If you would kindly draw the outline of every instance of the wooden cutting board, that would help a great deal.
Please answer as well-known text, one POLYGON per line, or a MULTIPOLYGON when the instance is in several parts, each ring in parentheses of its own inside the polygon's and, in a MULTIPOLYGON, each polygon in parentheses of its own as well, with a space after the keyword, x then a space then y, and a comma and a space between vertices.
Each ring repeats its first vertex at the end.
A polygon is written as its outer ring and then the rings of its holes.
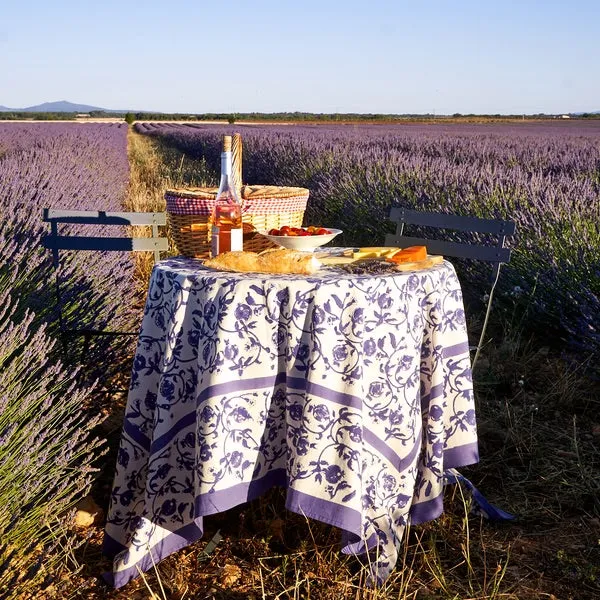
MULTIPOLYGON (((318 259, 323 265, 327 266, 334 265, 338 265, 349 264, 361 259, 357 259, 347 256, 326 256, 318 259)), ((368 259, 362 259, 363 260, 370 260, 368 259)))
MULTIPOLYGON (((417 270, 429 268, 437 264, 440 264, 444 260, 443 256, 435 255, 429 255, 425 260, 407 263, 400 263, 396 265, 396 270, 403 271, 417 270)), ((376 260, 383 260, 379 258, 354 258, 347 256, 331 256, 318 259, 324 266, 331 266, 349 264, 357 262, 364 262, 376 260)))
POLYGON ((428 255, 426 259, 420 261, 405 263, 400 263, 396 265, 396 270, 403 271, 407 271, 424 269, 432 267, 443 262, 444 258, 440 255, 428 255))

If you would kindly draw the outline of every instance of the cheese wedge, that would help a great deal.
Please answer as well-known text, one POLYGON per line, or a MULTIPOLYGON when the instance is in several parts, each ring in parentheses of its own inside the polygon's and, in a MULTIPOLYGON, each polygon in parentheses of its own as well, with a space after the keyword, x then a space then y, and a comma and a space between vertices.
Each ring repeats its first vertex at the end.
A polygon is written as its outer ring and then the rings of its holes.
POLYGON ((426 259, 420 261, 399 263, 395 266, 395 270, 400 271, 410 271, 426 269, 430 268, 436 265, 440 264, 444 261, 444 257, 440 255, 428 255, 426 259))
POLYGON ((319 259, 322 264, 327 266, 349 264, 354 263, 356 259, 350 256, 330 256, 324 257, 319 259))
POLYGON ((383 247, 362 247, 357 251, 353 252, 352 257, 356 259, 367 258, 381 258, 389 256, 399 251, 399 248, 383 247))
POLYGON ((412 246, 403 249, 387 258, 388 262, 403 263, 407 263, 420 261, 427 259, 427 251, 426 246, 412 246))

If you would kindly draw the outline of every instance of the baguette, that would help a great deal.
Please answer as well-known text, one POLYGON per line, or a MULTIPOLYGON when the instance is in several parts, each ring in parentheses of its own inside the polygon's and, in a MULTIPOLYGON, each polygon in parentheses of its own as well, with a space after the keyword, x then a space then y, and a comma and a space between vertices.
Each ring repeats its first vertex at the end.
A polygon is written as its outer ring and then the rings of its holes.
POLYGON ((205 266, 219 270, 244 272, 295 274, 313 274, 320 268, 321 264, 312 253, 301 252, 285 249, 275 249, 270 251, 259 254, 252 252, 240 251, 223 253, 213 258, 204 261, 205 266))
POLYGON ((204 266, 219 270, 247 272, 257 271, 258 266, 257 253, 242 251, 234 251, 232 252, 225 252, 204 261, 204 266))

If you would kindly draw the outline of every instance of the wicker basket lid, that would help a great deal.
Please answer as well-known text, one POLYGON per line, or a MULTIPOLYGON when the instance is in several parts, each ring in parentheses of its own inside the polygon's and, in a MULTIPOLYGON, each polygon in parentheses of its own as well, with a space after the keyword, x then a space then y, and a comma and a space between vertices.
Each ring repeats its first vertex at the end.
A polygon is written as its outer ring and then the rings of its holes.
POLYGON ((197 198, 206 199, 214 199, 218 191, 218 187, 187 187, 183 188, 170 188, 165 191, 165 196, 195 199, 197 198))
MULTIPOLYGON (((246 200, 276 198, 290 198, 308 196, 309 192, 308 188, 264 185, 244 185, 242 188, 242 199, 246 200)), ((170 188, 165 191, 165 196, 195 199, 214 199, 218 191, 218 187, 187 187, 183 188, 170 188)))
POLYGON ((295 187, 290 187, 266 185, 244 185, 242 188, 242 199, 269 198, 289 198, 305 196, 309 194, 309 190, 305 188, 295 187))

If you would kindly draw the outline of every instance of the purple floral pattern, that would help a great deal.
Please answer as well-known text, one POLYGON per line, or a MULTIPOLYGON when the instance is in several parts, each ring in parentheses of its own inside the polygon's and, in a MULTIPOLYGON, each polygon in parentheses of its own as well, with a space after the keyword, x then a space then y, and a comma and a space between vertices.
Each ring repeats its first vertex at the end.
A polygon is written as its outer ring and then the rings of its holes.
POLYGON ((350 275, 324 268, 316 277, 222 273, 205 269, 198 260, 175 258, 157 263, 153 272, 135 359, 105 537, 105 550, 114 556, 113 585, 121 586, 160 559, 202 536, 202 516, 222 511, 254 497, 276 483, 287 486, 287 508, 342 528, 345 553, 371 552, 371 580, 383 582, 394 567, 405 525, 434 518, 442 512, 443 470, 478 461, 474 403, 462 295, 453 267, 447 262, 425 271, 382 275, 350 275))

